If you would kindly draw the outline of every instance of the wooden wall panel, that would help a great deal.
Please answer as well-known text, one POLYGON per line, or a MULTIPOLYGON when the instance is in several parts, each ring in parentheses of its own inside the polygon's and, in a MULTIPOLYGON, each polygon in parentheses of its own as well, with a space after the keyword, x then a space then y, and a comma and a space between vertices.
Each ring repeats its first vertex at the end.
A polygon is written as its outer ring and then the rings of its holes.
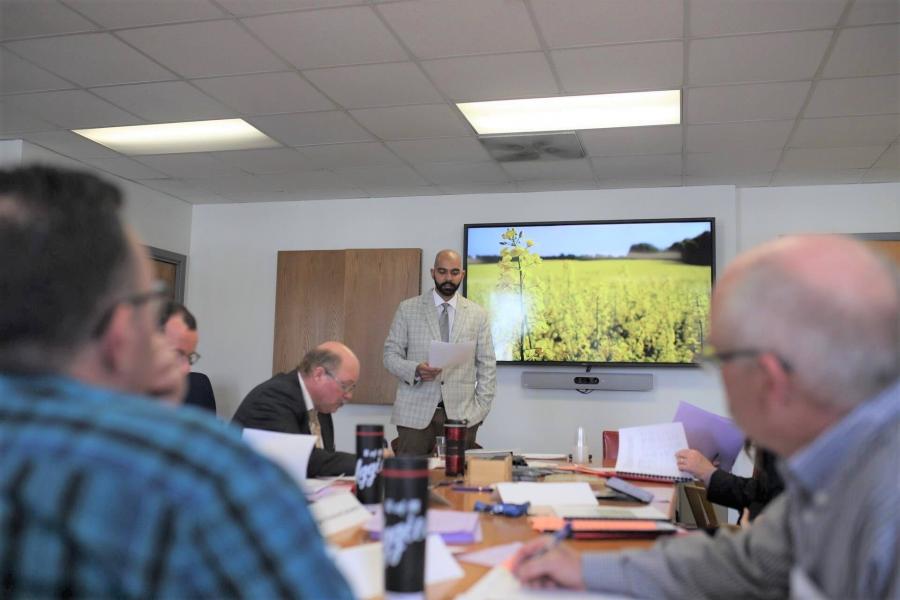
POLYGON ((343 321, 345 256, 342 251, 282 251, 278 252, 273 362, 273 374, 286 371, 295 367, 307 350, 324 341, 333 339, 341 340, 344 334, 343 321))
POLYGON ((361 374, 359 388, 354 394, 353 402, 371 404, 393 404, 398 380, 383 368, 383 346, 398 304, 403 300, 420 293, 421 261, 422 251, 418 249, 379 249, 375 250, 347 250, 345 288, 346 308, 344 324, 345 342, 359 357, 361 364, 361 374))
POLYGON ((331 339, 342 341, 356 353, 361 362, 361 375, 352 402, 368 404, 393 404, 397 383, 395 378, 382 367, 383 345, 399 301, 420 293, 422 249, 366 249, 361 250, 309 251, 283 251, 278 253, 273 372, 282 372, 295 367, 304 353, 320 342, 331 339))

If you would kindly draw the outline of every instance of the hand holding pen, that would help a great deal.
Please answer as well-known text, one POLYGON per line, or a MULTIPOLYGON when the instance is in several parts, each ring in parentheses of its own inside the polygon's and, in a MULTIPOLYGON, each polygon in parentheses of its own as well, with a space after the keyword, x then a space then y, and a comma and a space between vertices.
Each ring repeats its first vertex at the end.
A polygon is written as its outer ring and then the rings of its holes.
POLYGON ((521 548, 513 558, 510 568, 514 575, 527 586, 542 588, 565 588, 583 590, 585 589, 582 573, 580 555, 560 543, 571 534, 571 522, 566 522, 565 526, 550 536, 546 536, 533 540, 521 548))

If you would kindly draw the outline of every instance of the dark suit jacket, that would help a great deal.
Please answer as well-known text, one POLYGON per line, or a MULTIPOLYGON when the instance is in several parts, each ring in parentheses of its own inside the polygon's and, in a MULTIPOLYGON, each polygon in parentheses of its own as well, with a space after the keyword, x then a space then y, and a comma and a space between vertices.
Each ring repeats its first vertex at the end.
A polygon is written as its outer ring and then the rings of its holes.
POLYGON ((188 391, 185 400, 185 404, 199 407, 216 413, 216 406, 214 394, 209 378, 204 373, 190 372, 188 375, 188 391))
POLYGON ((707 497, 709 501, 742 511, 746 507, 749 512, 749 518, 752 522, 766 505, 784 490, 784 483, 776 468, 776 455, 759 447, 753 477, 749 478, 741 477, 718 469, 712 474, 707 491, 707 497))
MULTIPOLYGON (((310 426, 302 389, 298 380, 297 370, 277 375, 255 387, 243 400, 233 418, 233 422, 243 427, 288 433, 311 434, 310 426)), ((345 474, 350 475, 355 473, 356 455, 335 450, 333 421, 330 414, 318 414, 324 449, 314 448, 308 464, 307 477, 345 474)))

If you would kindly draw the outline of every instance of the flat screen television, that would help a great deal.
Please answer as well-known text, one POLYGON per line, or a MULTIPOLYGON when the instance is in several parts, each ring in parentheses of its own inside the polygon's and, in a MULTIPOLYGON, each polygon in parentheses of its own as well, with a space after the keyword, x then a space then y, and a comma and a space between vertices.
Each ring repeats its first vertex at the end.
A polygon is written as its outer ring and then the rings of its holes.
POLYGON ((598 365, 603 366, 691 366, 696 353, 700 351, 706 334, 715 261, 715 218, 687 218, 608 221, 468 224, 464 226, 464 295, 489 311, 496 358, 500 364, 598 365))

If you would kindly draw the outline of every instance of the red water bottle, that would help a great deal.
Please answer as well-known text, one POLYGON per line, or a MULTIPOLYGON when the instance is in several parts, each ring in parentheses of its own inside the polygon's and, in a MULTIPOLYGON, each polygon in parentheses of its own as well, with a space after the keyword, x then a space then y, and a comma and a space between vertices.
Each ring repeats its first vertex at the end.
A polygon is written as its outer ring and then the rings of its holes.
POLYGON ((466 443, 467 421, 447 420, 444 426, 446 442, 445 474, 449 476, 460 476, 464 474, 465 468, 465 455, 466 443))

